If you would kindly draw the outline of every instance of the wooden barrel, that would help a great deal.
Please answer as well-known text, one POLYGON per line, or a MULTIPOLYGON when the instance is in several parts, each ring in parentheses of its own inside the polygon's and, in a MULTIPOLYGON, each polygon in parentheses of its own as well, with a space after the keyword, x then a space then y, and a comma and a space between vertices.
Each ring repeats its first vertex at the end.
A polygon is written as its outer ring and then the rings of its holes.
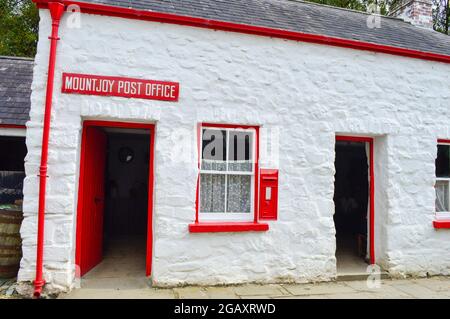
POLYGON ((12 278, 16 276, 20 266, 20 262, 22 255, 22 242, 20 234, 20 228, 23 218, 23 214, 21 211, 5 209, 0 209, 0 278, 12 278))

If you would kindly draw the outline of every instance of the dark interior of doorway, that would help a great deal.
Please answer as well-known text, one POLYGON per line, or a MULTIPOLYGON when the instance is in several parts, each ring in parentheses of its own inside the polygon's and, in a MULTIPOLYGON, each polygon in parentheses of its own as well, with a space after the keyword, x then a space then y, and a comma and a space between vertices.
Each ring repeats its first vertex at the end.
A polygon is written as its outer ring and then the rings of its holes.
POLYGON ((368 258, 367 252, 368 224, 367 225, 369 191, 368 160, 366 149, 366 144, 362 142, 337 141, 335 148, 335 167, 336 171, 335 180, 335 191, 334 195, 335 209, 334 219, 336 230, 336 255, 338 272, 354 272, 365 271, 366 265, 368 258))
POLYGON ((12 137, 2 136, 0 139, 0 150, 1 148, 0 157, 0 205, 10 204, 14 204, 23 199, 23 183, 25 176, 24 161, 27 151, 25 140, 25 137, 12 137))
POLYGON ((20 262, 22 257, 21 240, 19 230, 23 216, 22 204, 23 198, 23 184, 25 176, 24 161, 27 151, 26 145, 24 137, 18 137, 0 136, 0 222, 2 225, 0 227, 0 285, 7 279, 16 277, 20 267, 20 262))
POLYGON ((148 189, 150 142, 150 130, 125 129, 121 128, 104 128, 107 140, 107 149, 105 171, 105 199, 103 225, 103 261, 87 275, 93 277, 97 275, 110 277, 139 276, 145 276, 146 258, 146 246, 148 202, 148 189))

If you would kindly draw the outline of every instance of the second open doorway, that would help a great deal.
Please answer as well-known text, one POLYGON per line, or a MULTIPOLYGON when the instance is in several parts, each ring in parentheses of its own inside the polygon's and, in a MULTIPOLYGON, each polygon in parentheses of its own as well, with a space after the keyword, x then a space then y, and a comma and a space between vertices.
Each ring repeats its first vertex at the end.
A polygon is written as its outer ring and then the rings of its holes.
POLYGON ((338 137, 335 146, 335 167, 336 171, 335 176, 335 191, 334 195, 335 209, 334 219, 336 231, 336 250, 337 270, 338 276, 345 275, 366 274, 367 266, 373 262, 373 251, 371 243, 370 229, 372 225, 371 218, 373 212, 373 208, 371 195, 373 187, 371 180, 373 176, 371 165, 372 165, 372 139, 366 138, 338 137))

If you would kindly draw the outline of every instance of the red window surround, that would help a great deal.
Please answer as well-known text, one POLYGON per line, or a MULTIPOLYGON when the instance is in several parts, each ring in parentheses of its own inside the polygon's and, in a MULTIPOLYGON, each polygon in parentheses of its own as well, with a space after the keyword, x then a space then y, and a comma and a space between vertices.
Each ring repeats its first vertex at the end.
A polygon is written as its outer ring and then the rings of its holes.
POLYGON ((258 222, 258 215, 259 189, 258 185, 259 179, 259 126, 239 125, 208 123, 199 123, 197 127, 197 137, 198 159, 198 171, 195 206, 196 212, 194 223, 189 224, 189 232, 193 233, 216 232, 232 232, 255 231, 267 231, 269 228, 268 224, 258 222), (202 138, 201 129, 203 127, 228 128, 233 128, 254 129, 256 133, 255 162, 255 168, 254 201, 254 218, 253 222, 199 222, 199 190, 200 176, 201 154, 201 136, 202 138))
POLYGON ((439 229, 450 229, 450 220, 434 220, 433 223, 434 228, 439 229))
MULTIPOLYGON (((434 228, 439 229, 450 229, 450 220, 434 220, 433 223, 434 228)), ((450 139, 438 139, 438 144, 450 144, 450 139)))

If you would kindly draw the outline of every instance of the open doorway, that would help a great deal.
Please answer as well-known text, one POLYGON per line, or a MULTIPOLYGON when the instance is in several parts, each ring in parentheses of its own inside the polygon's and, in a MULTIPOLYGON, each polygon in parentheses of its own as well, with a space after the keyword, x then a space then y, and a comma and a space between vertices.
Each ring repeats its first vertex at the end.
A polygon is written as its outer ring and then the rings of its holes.
POLYGON ((25 137, 5 136, 0 136, 0 148, 2 151, 0 155, 0 205, 14 205, 19 203, 20 205, 23 198, 23 183, 25 176, 24 162, 27 151, 25 140, 25 137))
POLYGON ((371 256, 372 254, 370 242, 371 209, 372 209, 370 194, 372 185, 370 181, 371 173, 371 140, 344 137, 337 139, 335 147, 335 167, 336 171, 335 178, 335 191, 334 195, 335 209, 334 219, 336 231, 336 249, 337 269, 338 275, 351 274, 361 274, 366 272, 367 266, 372 260, 371 256))
POLYGON ((153 183, 152 164, 153 126, 136 124, 86 121, 83 130, 77 225, 77 237, 76 260, 78 267, 78 275, 87 278, 145 277, 150 275, 151 270, 152 234, 151 227, 153 183))
POLYGON ((20 263, 22 256, 22 242, 20 234, 20 228, 23 218, 23 184, 25 176, 24 161, 27 151, 25 137, 13 136, 0 136, 0 234, 0 282, 4 279, 16 277, 20 267, 20 263))

